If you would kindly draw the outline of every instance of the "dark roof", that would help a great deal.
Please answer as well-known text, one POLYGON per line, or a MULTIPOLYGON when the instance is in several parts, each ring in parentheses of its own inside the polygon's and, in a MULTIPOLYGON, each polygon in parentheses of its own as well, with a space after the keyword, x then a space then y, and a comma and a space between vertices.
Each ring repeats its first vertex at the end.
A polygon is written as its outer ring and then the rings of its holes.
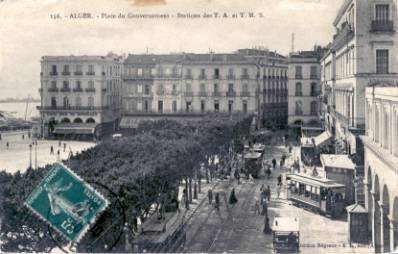
POLYGON ((212 54, 185 54, 185 60, 188 61, 196 61, 203 62, 201 61, 216 62, 224 62, 249 61, 246 57, 240 54, 218 54, 214 53, 212 54))
POLYGON ((290 54, 290 58, 319 58, 320 54, 318 52, 314 51, 298 51, 300 52, 295 52, 290 54))
POLYGON ((266 56, 282 58, 286 58, 286 57, 280 54, 275 51, 271 51, 266 49, 259 49, 253 48, 255 49, 244 48, 246 49, 239 49, 237 52, 244 55, 251 56, 266 56))

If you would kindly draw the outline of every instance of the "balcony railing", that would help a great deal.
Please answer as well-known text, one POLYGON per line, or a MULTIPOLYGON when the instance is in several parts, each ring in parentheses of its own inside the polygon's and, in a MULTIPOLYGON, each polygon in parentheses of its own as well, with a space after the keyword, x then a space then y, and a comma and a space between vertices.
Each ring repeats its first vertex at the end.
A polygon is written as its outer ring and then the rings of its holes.
POLYGON ((389 20, 373 20, 371 24, 371 32, 394 32, 394 28, 393 21, 389 20))
POLYGON ((102 91, 103 92, 107 92, 107 88, 102 88, 101 92, 102 91))
POLYGON ((95 75, 95 72, 86 72, 86 75, 93 76, 95 75))
POLYGON ((54 87, 50 87, 49 89, 48 87, 48 92, 57 92, 60 90, 58 88, 54 87))
POLYGON ((57 76, 58 74, 58 72, 50 72, 50 76, 57 76))
POLYGON ((83 92, 83 90, 80 86, 80 88, 75 88, 74 87, 73 92, 83 92))
POLYGON ((331 49, 334 50, 336 50, 347 44, 353 37, 354 39, 354 31, 350 24, 349 26, 348 24, 344 26, 344 27, 339 33, 333 36, 333 41, 331 45, 331 49))
POLYGON ((102 72, 102 76, 106 76, 106 72, 102 72))
POLYGON ((231 74, 228 74, 227 77, 228 80, 234 80, 235 79, 235 75, 231 74))
POLYGON ((226 94, 227 97, 235 97, 236 96, 236 92, 234 91, 227 91, 226 94))
POLYGON ((193 77, 192 74, 187 74, 183 77, 185 77, 185 79, 191 79, 192 81, 193 77))
POLYGON ((246 80, 250 78, 248 74, 242 74, 241 77, 242 80, 245 80, 246 78, 246 80))
POLYGON ((296 74, 295 77, 295 79, 303 79, 303 76, 300 74, 296 74))
POLYGON ((207 97, 207 95, 208 95, 206 91, 200 91, 199 94, 200 97, 207 97))
POLYGON ((203 80, 207 79, 206 75, 201 75, 203 74, 199 75, 199 77, 197 77, 201 80, 203 80))
POLYGON ((318 75, 312 74, 310 75, 310 79, 318 79, 318 75))
POLYGON ((304 95, 303 94, 302 92, 296 92, 295 95, 296 96, 300 97, 304 95))
POLYGON ((85 91, 88 92, 94 92, 97 90, 94 88, 86 88, 85 91))
POLYGON ((62 74, 64 76, 69 76, 71 73, 68 71, 63 71, 62 74))
POLYGON ((220 79, 220 75, 213 75, 213 79, 220 79))
POLYGON ((212 94, 213 97, 221 97, 221 93, 218 91, 214 91, 212 94))
POLYGON ((68 87, 64 87, 59 90, 62 92, 71 92, 71 89, 68 87))
POLYGON ((75 76, 79 76, 83 75, 83 72, 81 71, 75 71, 74 74, 75 76))
POLYGON ((193 92, 191 91, 187 91, 184 93, 186 97, 193 97, 193 92))
POLYGON ((241 97, 250 97, 250 92, 248 91, 243 91, 240 93, 241 97))

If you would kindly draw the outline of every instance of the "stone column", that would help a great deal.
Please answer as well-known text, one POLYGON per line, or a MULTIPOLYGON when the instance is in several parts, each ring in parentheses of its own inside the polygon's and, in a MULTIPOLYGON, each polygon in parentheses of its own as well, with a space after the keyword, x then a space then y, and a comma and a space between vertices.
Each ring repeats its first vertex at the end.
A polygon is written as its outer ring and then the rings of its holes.
POLYGON ((394 248, 398 248, 398 243, 395 242, 396 229, 397 230, 398 228, 398 221, 394 220, 391 216, 389 217, 390 223, 390 251, 392 252, 396 249, 394 248))
POLYGON ((383 204, 381 200, 378 201, 378 202, 380 209, 380 246, 379 246, 382 253, 384 250, 384 219, 385 221, 384 214, 384 209, 385 205, 383 204))

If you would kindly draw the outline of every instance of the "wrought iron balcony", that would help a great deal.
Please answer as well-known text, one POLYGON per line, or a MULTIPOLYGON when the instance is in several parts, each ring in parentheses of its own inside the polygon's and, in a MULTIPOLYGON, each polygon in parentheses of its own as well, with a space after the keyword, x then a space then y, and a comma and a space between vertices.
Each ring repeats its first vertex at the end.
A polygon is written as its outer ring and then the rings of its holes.
POLYGON ((189 79, 192 80, 193 78, 192 74, 187 74, 183 77, 185 77, 185 79, 189 79))
POLYGON ((220 79, 220 75, 213 75, 213 79, 220 79))
POLYGON ((57 76, 58 74, 58 72, 50 72, 50 76, 57 76))
POLYGON ((83 92, 83 89, 80 87, 76 88, 75 89, 74 87, 73 92, 83 92))
POLYGON ((303 78, 302 74, 296 74, 295 77, 295 79, 303 79, 303 78))
POLYGON ((199 75, 199 79, 202 80, 208 79, 207 78, 207 76, 205 75, 201 75, 203 74, 199 75))
POLYGON ((248 79, 251 77, 247 74, 242 74, 241 77, 242 80, 248 79))
POLYGON ((234 80, 235 79, 235 75, 231 74, 228 74, 227 77, 228 80, 234 80))
POLYGON ((62 92, 71 92, 71 89, 68 87, 63 87, 59 90, 62 92))
POLYGON ((81 71, 75 71, 74 74, 75 76, 79 76, 83 75, 83 72, 81 71))
POLYGON ((236 92, 234 91, 227 91, 226 94, 227 97, 235 97, 236 96, 236 92))
POLYGON ((88 92, 94 92, 97 90, 94 88, 86 88, 85 91, 88 92))
POLYGON ((333 50, 337 50, 348 43, 350 41, 354 38, 354 31, 351 25, 348 24, 344 26, 341 31, 333 36, 333 41, 331 45, 331 49, 333 50))
POLYGON ((95 72, 86 72, 86 75, 93 76, 95 75, 95 72))
POLYGON ((221 93, 217 91, 214 91, 212 94, 213 97, 221 97, 221 93))
POLYGON ((318 75, 314 74, 311 74, 310 77, 310 79, 318 79, 318 75))
POLYGON ((185 97, 193 97, 193 92, 191 91, 187 91, 183 94, 185 94, 185 97))
POLYGON ((207 95, 208 95, 206 91, 200 91, 199 94, 200 97, 207 97, 207 95))
POLYGON ((392 20, 373 20, 371 24, 371 32, 395 32, 394 29, 394 24, 392 20))
POLYGON ((242 91, 240 94, 241 97, 250 97, 250 92, 248 91, 242 91))
POLYGON ((71 73, 68 71, 63 71, 62 74, 64 76, 69 76, 71 73))
POLYGON ((60 90, 56 87, 50 87, 49 89, 48 87, 48 92, 57 92, 60 90))
POLYGON ((106 72, 102 72, 102 76, 106 76, 106 72))

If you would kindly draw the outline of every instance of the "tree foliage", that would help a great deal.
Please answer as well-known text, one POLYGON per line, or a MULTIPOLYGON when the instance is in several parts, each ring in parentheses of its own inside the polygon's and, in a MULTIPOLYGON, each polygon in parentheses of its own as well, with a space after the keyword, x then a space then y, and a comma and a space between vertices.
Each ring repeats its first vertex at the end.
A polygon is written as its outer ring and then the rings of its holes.
MULTIPOLYGON (((80 176, 102 192, 112 203, 85 237, 78 248, 83 251, 108 251, 102 246, 111 244, 122 225, 114 225, 122 222, 118 217, 125 215, 129 222, 138 217, 145 217, 153 205, 166 206, 177 201, 178 186, 182 179, 193 176, 194 168, 214 154, 227 154, 232 139, 237 145, 241 137, 248 134, 251 118, 240 121, 233 121, 226 119, 215 118, 181 124, 175 121, 164 120, 143 122, 138 127, 137 135, 116 140, 107 140, 90 149, 77 154, 64 163, 80 176), (100 235, 102 241, 97 241, 100 235), (89 244, 89 249, 85 248, 89 244)), ((24 173, 9 174, 4 172, 0 172, 0 210, 3 223, 1 230, 2 251, 33 251, 46 252, 58 245, 65 245, 66 241, 54 234, 58 241, 54 242, 46 224, 35 217, 23 204, 29 195, 49 171, 50 165, 36 170, 29 169, 24 173)))

